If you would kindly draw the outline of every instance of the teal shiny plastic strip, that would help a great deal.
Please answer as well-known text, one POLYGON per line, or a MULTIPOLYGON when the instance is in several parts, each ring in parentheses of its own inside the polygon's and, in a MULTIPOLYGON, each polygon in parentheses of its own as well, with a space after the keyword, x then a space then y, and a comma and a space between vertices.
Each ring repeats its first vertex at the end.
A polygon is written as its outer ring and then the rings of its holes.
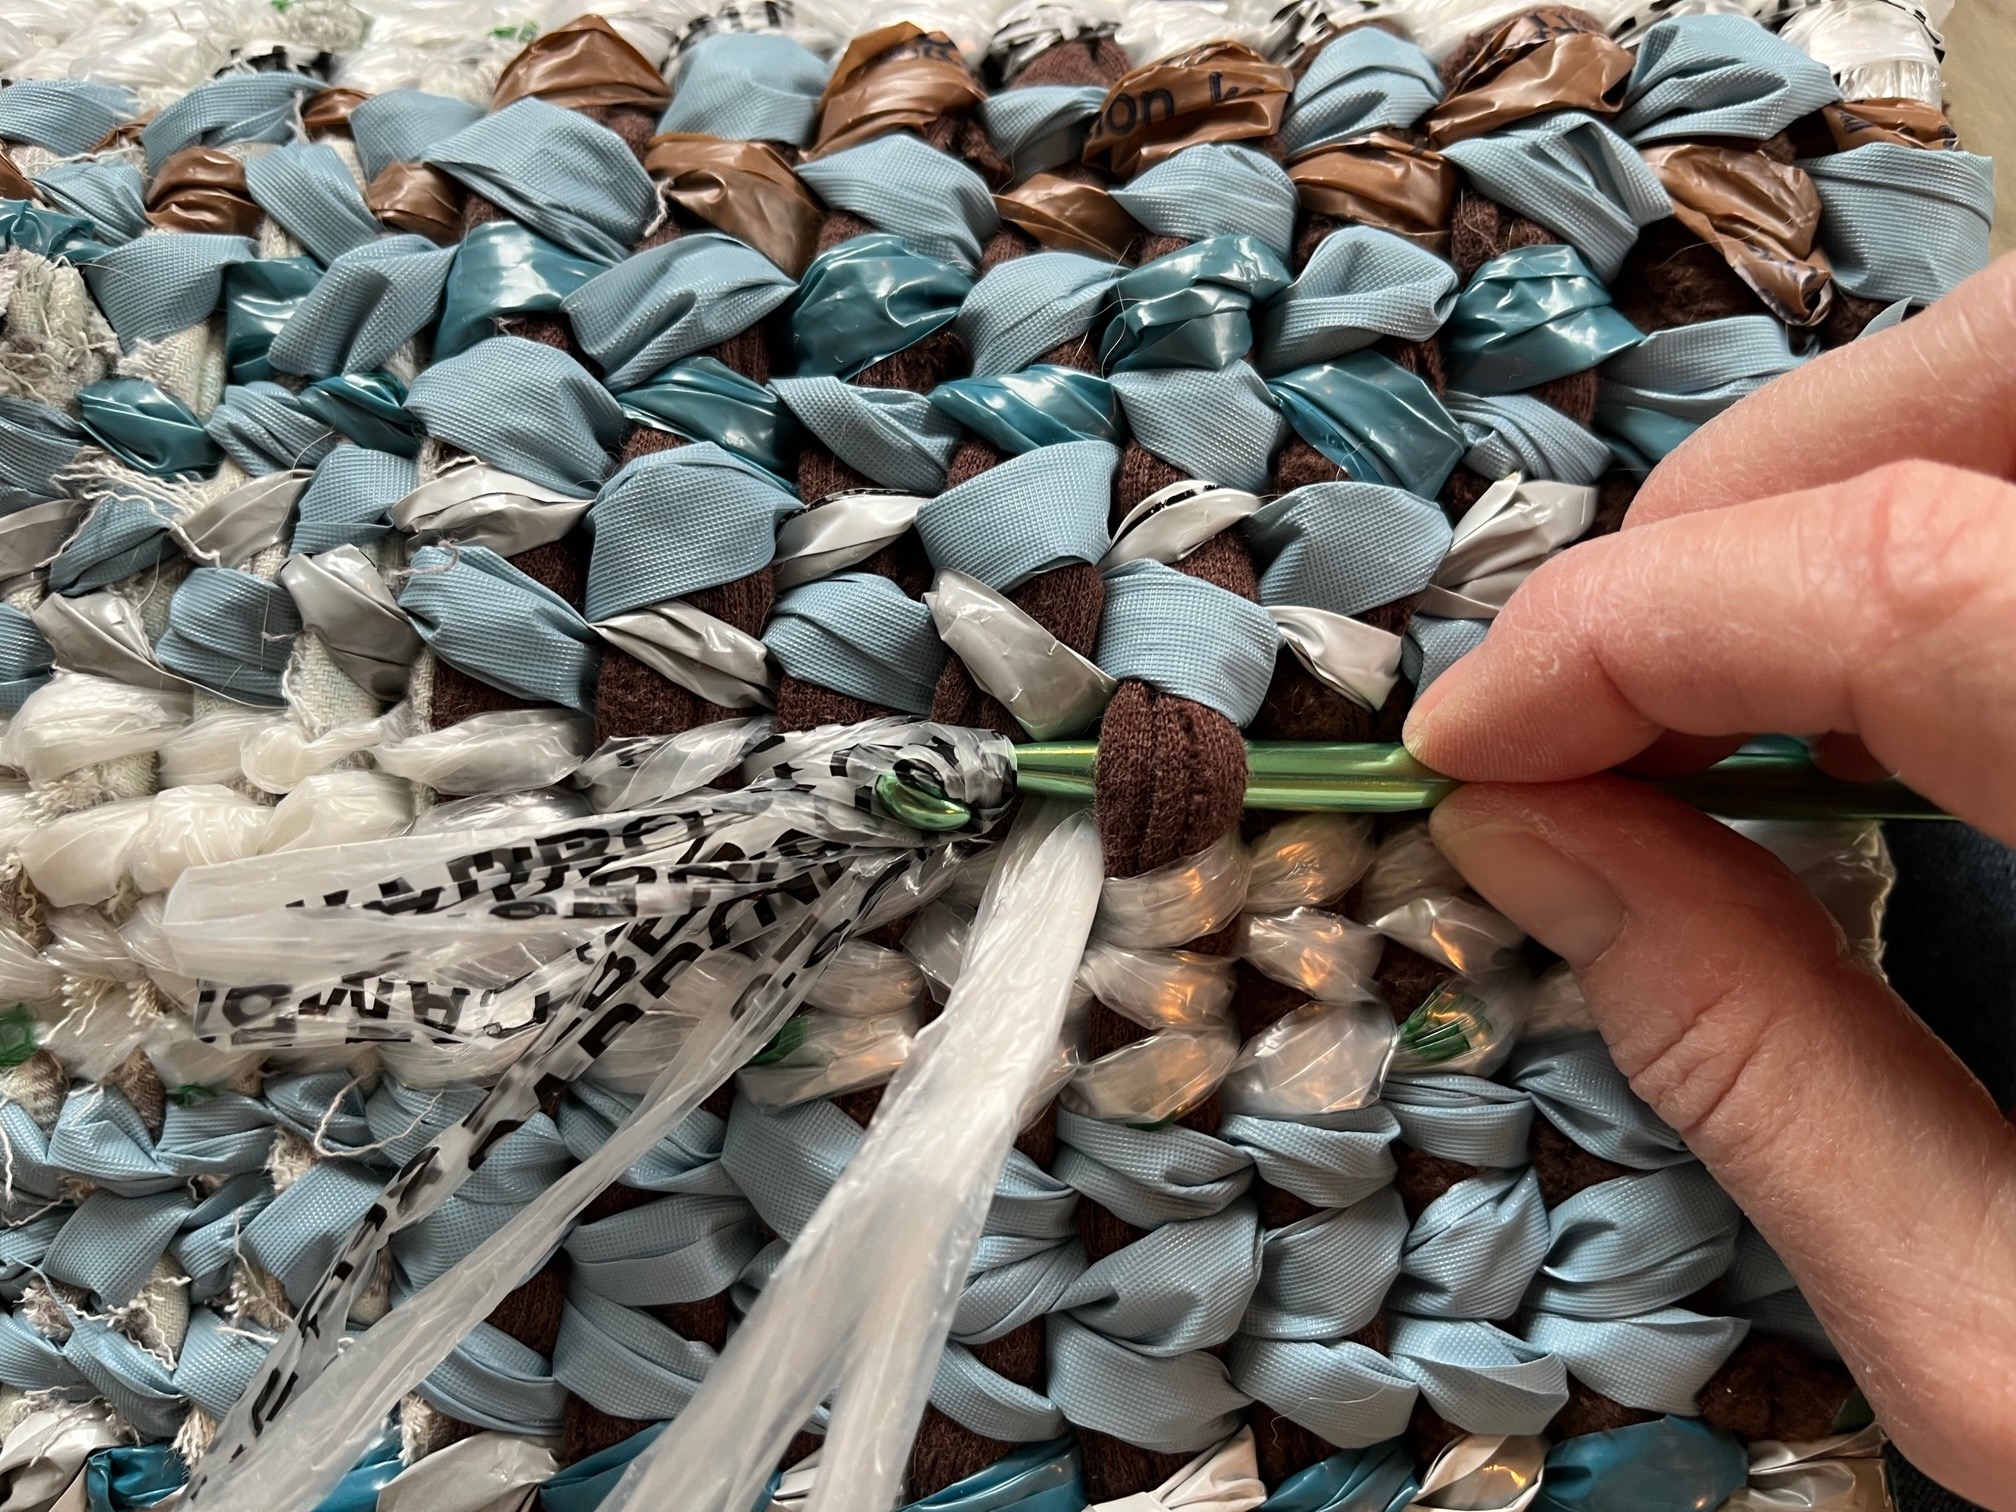
POLYGON ((557 310, 565 298, 604 270, 604 264, 569 251, 514 221, 492 221, 469 230, 458 246, 446 280, 434 349, 435 360, 456 354, 495 333, 497 317, 557 310))
POLYGON ((403 457, 417 457, 422 438, 419 422, 404 409, 405 385, 387 371, 338 375, 320 379, 296 395, 296 405, 361 446, 403 457))
POLYGON ((254 260, 233 265, 224 274, 223 298, 226 324, 226 358, 232 381, 240 385, 271 378, 276 374, 269 360, 271 344, 321 281, 322 269, 314 259, 305 256, 254 260))
POLYGON ((1271 379, 1267 385, 1298 434, 1356 480, 1404 488, 1426 498, 1434 498, 1468 448, 1467 434, 1425 381, 1376 351, 1362 350, 1271 379))
POLYGON ((1254 344, 1250 310, 1286 289, 1292 281, 1284 262, 1274 250, 1253 236, 1234 235, 1209 238, 1163 256, 1121 277, 1114 286, 1120 309, 1101 337, 1101 365, 1109 372, 1143 368, 1185 368, 1222 369, 1243 356, 1254 344))
POLYGON ((953 321, 973 281, 956 267, 912 250, 901 237, 875 232, 847 240, 817 256, 807 269, 791 308, 790 328, 800 376, 849 377, 916 344, 953 321))
POLYGON ((211 473, 223 459, 223 453, 188 407, 147 379, 113 378, 85 387, 78 396, 80 422, 97 442, 136 470, 160 477, 185 476, 211 473))
POLYGON ((1013 456, 1041 447, 1076 441, 1095 440, 1120 445, 1127 432, 1113 385, 1100 376, 1077 369, 1045 364, 1006 374, 951 380, 930 391, 929 401, 968 430, 1013 456))
POLYGON ((1451 385, 1474 393, 1495 394, 1525 390, 1593 367, 1643 341, 1643 334, 1612 306, 1610 294, 1574 249, 1562 243, 1517 248, 1482 263, 1457 299, 1454 313, 1442 336, 1451 385))
POLYGON ((620 390, 616 395, 626 417, 637 423, 697 441, 711 441, 782 478, 792 477, 803 433, 775 390, 747 378, 712 356, 692 356, 669 365, 636 387, 620 390))

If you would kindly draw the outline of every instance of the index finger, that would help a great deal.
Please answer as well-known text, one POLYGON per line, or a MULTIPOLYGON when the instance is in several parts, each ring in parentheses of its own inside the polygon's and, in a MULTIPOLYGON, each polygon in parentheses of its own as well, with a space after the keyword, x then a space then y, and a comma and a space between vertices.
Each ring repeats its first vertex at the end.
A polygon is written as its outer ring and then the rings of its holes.
POLYGON ((2016 475, 2016 430, 2008 420, 2016 405, 2016 253, 1964 281, 1952 294, 1896 328, 1834 350, 1781 377, 1701 427, 1653 471, 1631 507, 1626 527, 1842 481, 1884 464, 1911 459, 1937 461, 2006 478, 2016 475))

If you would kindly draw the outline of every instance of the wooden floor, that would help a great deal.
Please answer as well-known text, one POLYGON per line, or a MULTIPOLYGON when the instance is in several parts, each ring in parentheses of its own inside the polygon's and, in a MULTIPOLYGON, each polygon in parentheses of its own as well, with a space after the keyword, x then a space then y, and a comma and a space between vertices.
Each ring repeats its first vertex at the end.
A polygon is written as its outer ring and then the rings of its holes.
POLYGON ((2016 86, 2016 7, 2016 0, 1958 0, 1945 28, 1947 51, 1945 66, 1949 112, 1966 148, 1997 158, 1999 194, 1993 247, 1998 254, 2016 249, 2016 86))

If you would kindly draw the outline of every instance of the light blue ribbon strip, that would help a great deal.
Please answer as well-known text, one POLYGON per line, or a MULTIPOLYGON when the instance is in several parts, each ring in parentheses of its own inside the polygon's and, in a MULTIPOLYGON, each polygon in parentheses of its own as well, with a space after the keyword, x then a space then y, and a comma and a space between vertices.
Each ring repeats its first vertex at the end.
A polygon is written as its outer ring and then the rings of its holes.
POLYGON ((1295 184, 1275 161, 1249 148, 1225 143, 1202 143, 1175 154, 1112 191, 1112 198, 1149 232, 1196 242, 1219 236, 1251 235, 1285 259, 1293 244, 1297 198, 1295 184))
POLYGON ((1548 1215, 1533 1171, 1490 1171, 1455 1184, 1422 1212, 1407 1236, 1400 1274, 1387 1298, 1391 1307, 1421 1317, 1461 1319, 1503 1319, 1512 1315, 1549 1249, 1548 1215))
POLYGON ((1102 108, 1107 90, 1102 85, 1041 85, 1004 89, 991 94, 979 107, 982 123, 998 150, 1009 160, 1013 180, 1019 181, 1037 172, 1078 162, 1090 126, 1102 108))
POLYGON ((552 1362, 554 1380, 601 1412, 616 1417, 644 1421, 669 1419, 684 1410, 715 1360, 715 1351, 704 1344, 687 1340, 658 1320, 596 1294, 576 1281, 565 1305, 552 1362))
POLYGON ((11 512, 14 507, 55 497, 54 474, 69 464, 88 437, 77 421, 61 411, 32 400, 0 395, 0 511, 11 512))
POLYGON ((1109 372, 1180 367, 1219 370, 1245 356, 1254 343, 1250 311, 1287 288, 1291 280, 1281 257, 1254 236, 1229 234, 1189 245, 1121 276, 1114 285, 1119 310, 1102 335, 1100 361, 1109 372))
POLYGON ((157 1139, 127 1100, 107 1087, 81 1087, 67 1097, 49 1141, 48 1158, 66 1172, 120 1197, 146 1196, 174 1190, 197 1177, 227 1177, 262 1169, 273 1139, 273 1116, 259 1101, 227 1090, 193 1103, 169 1103, 164 1113, 161 1133, 157 1139))
POLYGON ((594 539, 586 590, 586 616, 594 622, 737 580, 768 566, 774 554, 777 522, 799 502, 762 469, 708 442, 641 456, 623 466, 600 490, 586 520, 594 539), (670 541, 679 543, 677 552, 663 549, 670 541))
POLYGON ((626 1308, 695 1302, 724 1292, 765 1243, 753 1208, 743 1198, 677 1195, 576 1227, 563 1244, 570 1259, 575 1290, 626 1308))
POLYGON ((75 157, 92 150, 119 126, 139 113, 139 102, 127 88, 75 79, 21 79, 12 81, 0 95, 0 140, 42 147, 61 157, 75 157))
POLYGON ((1823 206, 1820 239, 1831 261, 1836 282, 1850 293, 1866 299, 1927 303, 1943 296, 1990 261, 1989 233, 1995 204, 1993 160, 1975 153, 1923 149, 1878 142, 1800 163, 1817 189, 1823 206))
POLYGON ((1690 1162, 1694 1158, 1679 1134, 1636 1096, 1599 1035, 1591 1032, 1526 1040, 1516 1047, 1505 1074, 1507 1080, 1529 1096, 1541 1114, 1580 1147, 1602 1158, 1636 1169, 1653 1170, 1690 1162))
POLYGON ((1141 1228, 1216 1215, 1247 1191, 1253 1176, 1247 1151, 1219 1138, 1175 1124, 1148 1131, 1085 1117, 1058 1109, 1058 1151, 1052 1162, 1053 1174, 1127 1223, 1141 1228))
POLYGON ((1375 26, 1360 27, 1323 44, 1293 93, 1280 130, 1284 146, 1295 156, 1377 130, 1411 127, 1442 98, 1442 85, 1435 64, 1414 44, 1375 26))
POLYGON ((1602 371, 1596 420, 1621 465, 1642 475, 1706 421, 1810 357, 1791 348, 1786 327, 1770 316, 1732 317, 1651 332, 1640 345, 1613 358, 1602 371))
POLYGON ((411 572, 397 597, 420 635, 448 663, 491 685, 526 700, 558 704, 586 713, 592 711, 601 644, 589 624, 566 601, 483 546, 463 546, 453 551, 427 545, 414 553, 411 572))
POLYGON ((1722 1303, 1735 1314, 1748 1320, 1762 1332, 1791 1338, 1819 1358, 1839 1361, 1839 1353, 1781 1260, 1755 1228, 1746 1222, 1739 1231, 1734 1258, 1722 1284, 1722 1303))
POLYGON ((815 436, 845 464, 882 486, 928 496, 943 487, 947 470, 960 438, 959 425, 922 395, 905 390, 855 387, 830 376, 777 379, 772 386, 806 431, 815 436))
MULTIPOLYGON (((1341 1448, 1356 1449, 1382 1443, 1405 1431, 1421 1391, 1414 1378, 1396 1362, 1359 1343, 1343 1339, 1325 1342, 1263 1339, 1241 1333, 1229 1344, 1225 1357, 1238 1389, 1341 1448)), ((1359 1512, 1359 1503, 1342 1503, 1351 1512, 1359 1512)))
POLYGON ((1057 1306, 1079 1323, 1143 1356, 1167 1359, 1222 1343, 1233 1335, 1261 1278, 1261 1234, 1252 1202, 1241 1199, 1213 1217, 1166 1224, 1092 1264, 1063 1293, 1057 1306))
POLYGON ((660 132, 695 133, 733 140, 778 142, 801 147, 809 142, 830 67, 800 43, 780 34, 718 32, 703 37, 681 55, 673 97, 657 126, 660 132))
POLYGON ((747 459, 782 479, 795 475, 795 460, 801 440, 800 430, 776 390, 747 378, 713 357, 697 355, 672 364, 639 385, 616 394, 627 419, 695 441, 710 441, 747 459))
POLYGON ((891 580, 869 573, 849 572, 799 586, 778 599, 763 639, 787 675, 878 705, 920 715, 928 712, 946 655, 927 607, 907 597, 891 580))
POLYGON ((1526 1299, 1528 1305, 1546 1313, 1595 1320, 1625 1319, 1664 1308, 1698 1291, 1729 1269, 1741 1216, 1734 1202, 1697 1161, 1640 1175, 1618 1178, 1583 1189, 1549 1212, 1550 1246, 1526 1299))
POLYGON ((1318 1208, 1345 1208, 1361 1202, 1392 1181, 1397 1169, 1389 1147, 1401 1130, 1389 1110, 1377 1104, 1369 1107, 1293 1121, 1230 1114, 1220 1126, 1219 1138, 1250 1157, 1262 1179, 1318 1208))
POLYGON ((1200 1350, 1168 1358, 1146 1356, 1077 1322, 1069 1314, 1057 1313, 1047 1319, 1051 1394, 1070 1422, 1158 1453, 1195 1453, 1235 1432, 1250 1398, 1232 1385, 1223 1361, 1200 1350))
POLYGON ((138 170, 128 162, 108 160, 89 160, 54 164, 33 179, 40 195, 60 210, 88 219, 95 227, 97 240, 107 245, 123 243, 143 234, 149 228, 144 203, 144 181, 138 170))
POLYGON ((702 232, 686 234, 660 247, 637 253, 581 285, 561 302, 578 342, 601 366, 611 389, 630 388, 667 364, 710 347, 753 326, 790 298, 796 288, 791 278, 746 244, 725 235, 702 232))
POLYGON ((962 572, 1006 593, 1041 573, 1074 562, 1097 563, 1111 545, 1107 526, 1111 481, 1120 461, 1118 448, 1106 441, 1073 441, 1027 451, 938 495, 921 508, 914 523, 933 566, 962 572))
POLYGON ((277 371, 311 377, 369 371, 384 366, 407 341, 433 323, 440 309, 450 267, 458 255, 454 248, 437 248, 424 237, 402 234, 363 244, 336 257, 310 293, 299 304, 268 348, 268 360, 277 371))
POLYGON ((1458 277, 1443 258, 1385 230, 1353 225, 1334 231, 1321 242, 1294 283, 1261 311, 1257 322, 1260 368, 1270 374, 1356 351, 1388 335, 1411 341, 1429 340, 1443 324, 1454 305, 1458 277))
POLYGON ((140 133, 150 174, 178 150, 195 145, 221 147, 241 142, 285 142, 296 132, 302 102, 325 87, 320 80, 292 72, 229 74, 215 78, 166 106, 140 133))
POLYGON ((312 257, 253 259, 227 268, 224 275, 225 355, 231 381, 243 384, 275 377, 270 357, 272 345, 322 280, 322 268, 312 257))
POLYGON ((199 566, 178 586, 170 602, 168 627, 155 648, 160 664, 225 697, 244 703, 275 705, 283 703, 281 678, 302 621, 290 595, 279 584, 232 569, 199 566))
POLYGON ((187 477, 212 472, 224 455, 196 416, 179 400, 144 378, 111 378, 87 386, 78 394, 79 418, 83 429, 109 452, 140 472, 163 477, 187 477))
POLYGON ((1417 613, 1410 618, 1402 650, 1402 673, 1415 685, 1417 692, 1429 686, 1459 660, 1484 642, 1489 630, 1489 621, 1469 619, 1453 619, 1417 613))
POLYGON ((832 208, 850 211, 924 255, 953 264, 970 276, 978 272, 983 243, 999 225, 999 215, 985 180, 957 159, 934 149, 907 132, 898 132, 797 165, 798 176, 832 208))
POLYGON ((1255 717, 1264 701, 1279 646, 1279 634, 1266 609, 1234 593, 1151 560, 1135 560, 1106 573, 1107 600, 1093 659, 1115 679, 1140 681, 1157 690, 1207 705, 1241 728, 1255 717))
POLYGON ((1414 1379, 1431 1407, 1448 1422, 1475 1434, 1539 1434, 1568 1399, 1565 1368, 1559 1359, 1482 1321, 1444 1321, 1393 1313, 1389 1319, 1390 1350, 1394 1364, 1414 1379))
POLYGON ((373 95, 359 103, 349 116, 349 128, 367 182, 393 163, 418 161, 429 147, 450 137, 482 117, 483 107, 470 101, 405 88, 373 95))
POLYGON ((1000 263, 975 283, 958 311, 956 326, 971 353, 974 375, 987 376, 1017 371, 1064 343, 1086 337, 1111 297, 1112 288, 1121 270, 1113 264, 1074 253, 1047 250, 1000 263))
POLYGON ((1613 307, 1607 290, 1572 248, 1559 243, 1513 249, 1480 265, 1459 297, 1442 339, 1452 385, 1474 392, 1492 394, 1523 390, 1591 368, 1638 344, 1644 336, 1613 307))
MULTIPOLYGON (((727 1123, 704 1109, 697 1109, 624 1173, 621 1184, 646 1191, 714 1196, 739 1196, 740 1190, 721 1162, 727 1123)), ((587 1082, 575 1082, 561 1100, 555 1120, 564 1141, 577 1160, 584 1160, 600 1147, 635 1108, 637 1100, 587 1082)))
POLYGON ((55 556, 48 567, 48 582, 53 591, 72 596, 88 593, 157 564, 178 550, 167 530, 173 514, 168 507, 137 492, 119 492, 106 497, 95 506, 78 531, 55 556))
POLYGON ((384 1178, 348 1161, 320 1161, 289 1185, 244 1228, 242 1242, 245 1252, 281 1284, 289 1300, 299 1306, 308 1296, 334 1260, 342 1238, 362 1218, 383 1188, 384 1178))
POLYGON ((947 381, 930 392, 930 403, 987 442, 1014 457, 1038 448, 1076 442, 1099 442, 1118 447, 1127 436, 1115 390, 1109 381, 1075 368, 1039 364, 1019 372, 947 381))
POLYGON ((592 496, 605 477, 628 426, 614 397, 566 352, 518 337, 493 337, 424 370, 411 385, 405 407, 420 419, 430 435, 458 447, 491 465, 576 497, 592 496))
POLYGON ((246 162, 246 188, 252 199, 323 264, 375 239, 383 229, 366 207, 362 193, 336 150, 325 144, 294 144, 284 145, 246 162))
POLYGON ((338 440, 332 428, 301 406, 294 393, 276 383, 262 382, 226 388, 222 399, 205 422, 205 431, 215 443, 243 469, 254 476, 317 465, 338 440))
POLYGON ((127 350, 139 343, 158 340, 205 320, 216 308, 222 292, 224 269, 255 257, 254 244, 245 237, 158 231, 106 250, 81 267, 90 291, 127 350))
POLYGON ((1448 143, 1443 154, 1461 167, 1481 193, 1556 233, 1581 252, 1599 278, 1613 280, 1642 227, 1672 213, 1671 199, 1637 151, 1606 124, 1583 112, 1561 111, 1519 122, 1505 130, 1448 143))
POLYGON ((1376 351, 1357 351, 1273 378, 1267 386, 1299 435, 1356 480, 1401 488, 1426 498, 1435 498, 1467 447, 1466 433, 1424 380, 1376 351))
POLYGON ((1743 1319, 1705 1317, 1675 1306, 1615 1320, 1590 1320, 1537 1312, 1524 1329, 1527 1342, 1556 1356, 1576 1378, 1606 1398, 1641 1411, 1674 1412, 1690 1416, 1698 1412, 1697 1394, 1723 1366, 1750 1330, 1743 1319))
POLYGON ((1531 1101, 1521 1090, 1484 1078, 1454 1072, 1389 1077, 1381 1096, 1400 1126, 1402 1140, 1440 1159, 1497 1169, 1525 1166, 1533 1111, 1531 1101))
POLYGON ((526 97, 429 147, 419 160, 440 168, 499 206, 507 214, 570 251, 608 265, 626 257, 659 207, 655 187, 621 137, 580 113, 526 97))
POLYGON ((450 1417, 498 1432, 536 1437, 557 1437, 564 1423, 566 1390, 554 1377, 548 1358, 487 1323, 479 1323, 449 1357, 415 1388, 418 1394, 450 1417))
POLYGON ((0 605, 0 711, 10 715, 18 711, 29 695, 48 681, 53 669, 54 654, 39 630, 25 612, 8 605, 0 605))
POLYGON ((1669 1416, 1660 1420, 1567 1439, 1551 1447, 1546 1455, 1540 1497, 1534 1504, 1535 1512, 1613 1512, 1718 1507, 1749 1482, 1749 1461, 1744 1449, 1734 1438, 1699 1421, 1669 1416))
POLYGON ((1285 1477, 1260 1512, 1401 1512, 1412 1503, 1419 1490, 1413 1471, 1413 1456, 1404 1443, 1391 1441, 1360 1450, 1341 1453, 1285 1477))
POLYGON ((1241 361, 1222 369, 1146 369, 1112 374, 1111 380, 1133 435, 1145 449, 1196 478, 1253 492, 1265 489, 1273 456, 1290 432, 1260 374, 1241 361))
POLYGON ((1672 17, 1644 31, 1615 129, 1636 144, 1719 136, 1761 141, 1842 96, 1827 66, 1746 16, 1715 14, 1672 17))
POLYGON ((1409 1226, 1398 1192, 1389 1185, 1350 1208, 1321 1211, 1263 1234, 1261 1278, 1238 1328, 1242 1334, 1267 1339, 1322 1341, 1339 1339, 1365 1328, 1378 1314, 1397 1271, 1409 1226))
POLYGON ((1463 465, 1493 481, 1517 471, 1527 478, 1587 485, 1596 483, 1612 462, 1610 449, 1599 437, 1550 405, 1525 395, 1475 395, 1452 389, 1442 395, 1443 404, 1462 427, 1469 446, 1463 465))
POLYGON ((1408 491, 1375 483, 1335 482, 1308 485, 1281 496, 1247 520, 1245 530, 1261 569, 1260 602, 1270 606, 1304 606, 1352 616, 1425 590, 1449 549, 1452 533, 1441 508, 1408 491))
POLYGON ((902 238, 884 232, 853 237, 818 255, 806 270, 790 313, 791 339, 800 375, 849 377, 921 341, 953 321, 973 283, 966 271, 910 248, 902 238))
POLYGON ((497 333, 501 317, 558 310, 565 298, 603 270, 604 263, 577 255, 513 221, 491 221, 471 229, 456 246, 446 282, 433 352, 435 362, 456 354, 497 333))

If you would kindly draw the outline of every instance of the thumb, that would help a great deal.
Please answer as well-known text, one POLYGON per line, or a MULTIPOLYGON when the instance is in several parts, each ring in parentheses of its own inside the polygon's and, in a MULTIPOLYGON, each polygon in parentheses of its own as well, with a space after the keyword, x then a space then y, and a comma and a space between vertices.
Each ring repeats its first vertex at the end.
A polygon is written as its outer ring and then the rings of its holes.
POLYGON ((2016 1136, 1982 1088, 1881 981, 1854 962, 1831 918, 1775 858, 1714 820, 1624 778, 1602 777, 1549 786, 1469 785, 1434 811, 1433 837, 1475 889, 1571 965, 1600 1028, 1635 1090, 1680 1133, 1785 1260, 1894 1440, 1927 1474, 1992 1508, 2016 1508, 2016 1446, 2006 1429, 2016 1418, 2016 1292, 2016 1136))

